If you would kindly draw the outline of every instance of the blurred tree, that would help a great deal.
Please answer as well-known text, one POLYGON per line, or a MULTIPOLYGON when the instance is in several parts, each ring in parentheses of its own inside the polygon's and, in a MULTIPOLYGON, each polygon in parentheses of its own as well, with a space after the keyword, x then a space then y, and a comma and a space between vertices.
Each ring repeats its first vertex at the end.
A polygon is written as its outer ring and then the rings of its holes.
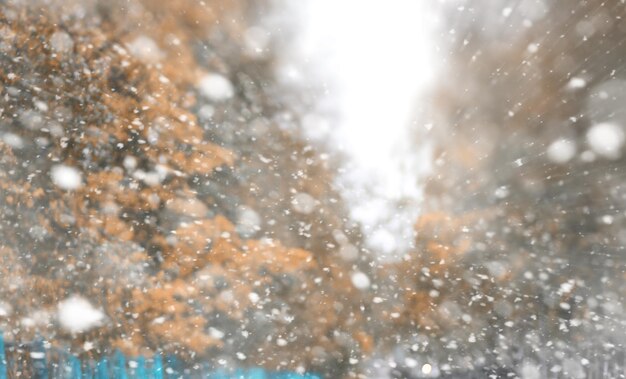
POLYGON ((338 258, 333 238, 339 234, 355 243, 359 239, 331 185, 331 164, 296 134, 297 110, 290 107, 299 100, 274 83, 271 45, 261 54, 247 45, 246 32, 257 24, 262 2, 132 1, 63 1, 5 2, 0 8, 0 71, 1 225, 0 326, 9 338, 28 339, 38 333, 58 344, 71 344, 77 353, 97 355, 118 347, 130 355, 160 349, 186 356, 243 365, 261 365, 272 369, 309 368, 338 378, 349 367, 348 358, 371 346, 359 307, 365 296, 350 282, 351 263, 338 258), (58 303, 76 293, 104 312, 106 320, 79 335, 59 327, 58 303))
POLYGON ((624 84, 624 7, 621 1, 526 1, 489 4, 470 1, 450 5, 445 58, 450 63, 434 89, 431 116, 435 123, 431 136, 438 148, 434 156, 434 173, 426 184, 425 211, 416 224, 417 250, 402 262, 387 267, 399 297, 396 323, 401 330, 395 338, 403 341, 406 351, 429 355, 444 368, 488 365, 541 371, 562 370, 569 377, 584 377, 585 362, 621 354, 626 340, 624 310, 624 216, 623 169, 626 162, 622 144, 626 125, 620 107, 611 106, 611 98, 623 99, 624 84), (600 132, 602 141, 594 141, 593 131, 600 122, 615 125, 600 132))

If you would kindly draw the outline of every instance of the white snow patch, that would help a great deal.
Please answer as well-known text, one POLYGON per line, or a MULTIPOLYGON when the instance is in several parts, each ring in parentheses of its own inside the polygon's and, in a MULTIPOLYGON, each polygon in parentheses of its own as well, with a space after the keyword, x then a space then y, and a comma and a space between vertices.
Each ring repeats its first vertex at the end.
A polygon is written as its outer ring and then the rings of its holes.
POLYGON ((147 172, 143 170, 137 170, 133 172, 132 177, 143 182, 147 185, 152 187, 160 185, 167 177, 169 170, 168 166, 160 165, 156 165, 153 171, 149 171, 147 172))
POLYGON ((73 333, 80 333, 101 325, 105 317, 104 313, 100 310, 95 308, 89 301, 82 297, 75 295, 64 300, 58 304, 58 312, 57 316, 62 328, 73 333))
POLYGON ((524 362, 526 363, 523 363, 520 371, 520 375, 522 379, 540 379, 542 376, 541 370, 539 366, 533 363, 529 362, 524 362))
POLYGON ((389 230, 385 228, 379 228, 374 231, 369 237, 368 242, 371 247, 384 254, 392 254, 397 248, 397 243, 396 236, 389 230))
POLYGON ((359 251, 357 247, 352 244, 347 243, 349 244, 343 244, 339 249, 339 254, 341 258, 347 261, 353 261, 357 259, 359 254, 359 251))
POLYGON ((209 329, 209 333, 211 337, 216 339, 220 339, 224 338, 225 334, 224 332, 215 328, 211 327, 209 329))
POLYGON ((587 377, 587 376, 583 367, 579 362, 574 359, 570 358, 564 360, 563 365, 564 374, 571 378, 576 379, 583 379, 587 377))
POLYGON ((276 341, 277 345, 283 347, 287 345, 288 343, 288 341, 282 338, 278 338, 276 341))
POLYGON ((364 290, 369 288, 371 283, 370 279, 367 275, 362 272, 354 272, 351 276, 351 280, 353 284, 357 289, 364 290))
POLYGON ((30 351, 30 356, 32 359, 39 360, 45 358, 45 353, 43 352, 32 351, 31 353, 30 351))
POLYGON ((527 18, 530 21, 536 21, 544 17, 548 12, 548 7, 545 1, 541 0, 523 0, 517 4, 517 9, 523 17, 527 18))
POLYGON ((539 48, 539 44, 535 43, 532 43, 527 46, 527 51, 532 54, 536 53, 537 52, 539 48))
POLYGON ((238 232, 245 237, 251 237, 256 233, 261 230, 262 220, 259 214, 254 210, 246 206, 240 206, 237 210, 237 223, 236 227, 238 232))
POLYGON ((308 214, 312 213, 317 205, 317 200, 309 194, 301 192, 295 195, 291 203, 292 203, 293 209, 297 212, 303 214, 308 214))
POLYGON ((509 196, 510 192, 509 188, 506 186, 500 186, 494 191, 494 195, 499 199, 503 199, 509 196))
POLYGON ((586 136, 588 144, 595 153, 609 159, 618 159, 621 155, 621 150, 625 141, 625 136, 621 126, 610 122, 604 122, 592 126, 588 131, 586 136))
POLYGON ((260 299, 260 297, 257 293, 253 292, 252 292, 248 294, 248 296, 249 300, 254 304, 256 304, 260 299))
POLYGON ((427 363, 422 366, 421 370, 423 374, 428 375, 432 372, 432 365, 427 363))
POLYGON ((567 88, 572 90, 584 88, 585 87, 587 83, 586 83, 585 79, 577 77, 573 77, 567 84, 567 88))
POLYGON ((148 37, 143 35, 139 36, 132 41, 126 45, 130 53, 136 58, 146 63, 152 63, 158 61, 162 58, 164 54, 159 48, 155 41, 148 37))
POLYGON ((332 131, 332 124, 326 119, 320 115, 313 113, 311 113, 304 116, 301 122, 302 126, 302 130, 306 137, 312 140, 317 141, 323 141, 329 136, 332 131))
POLYGON ((601 218, 601 220, 604 224, 609 225, 613 224, 614 220, 614 217, 610 215, 603 215, 601 218))
POLYGON ((56 31, 58 32, 53 33, 50 39, 50 45, 53 50, 58 53, 67 53, 73 51, 74 43, 71 37, 66 32, 60 31, 56 31))
POLYGON ((234 88, 231 82, 225 77, 219 74, 213 73, 209 73, 201 78, 198 84, 198 89, 202 95, 209 99, 215 101, 224 101, 234 96, 234 88))
POLYGON ((163 316, 162 316, 155 318, 152 322, 152 323, 157 324, 163 324, 165 322, 166 318, 163 316))
POLYGON ((8 132, 3 135, 2 138, 4 142, 5 143, 11 147, 15 149, 20 149, 24 147, 24 142, 22 138, 18 135, 13 133, 8 132))
POLYGON ((52 166, 50 173, 52 180, 54 184, 62 189, 69 191, 79 189, 82 185, 82 176, 81 172, 77 169, 73 167, 61 164, 52 166))
POLYGON ((124 168, 129 171, 133 171, 137 166, 138 162, 137 159, 133 156, 129 155, 124 158, 123 163, 124 168))
POLYGON ((0 302, 0 317, 6 317, 12 314, 12 306, 8 303, 1 301, 0 302))
POLYGON ((574 288, 575 282, 574 280, 570 280, 561 284, 559 289, 557 292, 561 297, 562 295, 570 293, 574 288))
POLYGON ((547 156, 549 160, 555 163, 562 164, 566 163, 574 157, 576 153, 576 145, 573 141, 566 139, 558 139, 550 144, 547 150, 547 156))
POLYGON ((264 29, 260 27, 251 27, 246 30, 244 36, 244 41, 248 52, 254 55, 262 55, 267 48, 271 39, 269 32, 264 29))

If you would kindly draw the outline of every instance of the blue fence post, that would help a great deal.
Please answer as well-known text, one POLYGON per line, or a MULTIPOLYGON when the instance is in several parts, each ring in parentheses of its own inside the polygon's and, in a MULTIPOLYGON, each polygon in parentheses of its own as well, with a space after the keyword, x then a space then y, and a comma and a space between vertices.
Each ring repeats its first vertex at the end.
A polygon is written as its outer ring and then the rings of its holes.
POLYGON ((33 378, 38 379, 48 379, 49 377, 46 357, 46 353, 43 340, 41 337, 37 337, 33 343, 33 347, 30 354, 32 359, 33 374, 33 378))
MULTIPOLYGON (((83 360, 69 352, 54 349, 49 355, 46 349, 43 339, 38 336, 31 345, 30 354, 30 367, 21 367, 17 370, 25 369, 32 372, 32 379, 45 379, 49 378, 62 379, 158 379, 179 378, 185 371, 185 367, 190 367, 188 362, 182 361, 173 354, 164 355, 160 352, 155 353, 152 359, 147 360, 142 356, 138 356, 127 368, 127 357, 118 350, 114 352, 113 356, 103 357, 98 361, 87 358, 83 360)), ((287 371, 269 372, 261 367, 251 368, 239 368, 234 370, 218 369, 212 368, 209 362, 194 365, 194 370, 200 366, 198 374, 204 377, 214 379, 323 379, 319 375, 311 373, 301 374, 287 371)), ((9 379, 9 365, 2 333, 0 331, 0 379, 9 379)))
POLYGON ((75 356, 74 356, 70 354, 69 357, 69 366, 71 370, 71 378, 74 379, 82 379, 81 361, 75 356))
POLYGON ((255 368, 248 370, 247 377, 249 379, 267 379, 266 371, 264 369, 258 368, 255 368))
POLYGON ((166 354, 165 359, 165 370, 163 377, 166 378, 170 378, 174 379, 180 377, 180 362, 175 355, 171 354, 166 354))
POLYGON ((126 371, 126 359, 124 355, 117 349, 114 354, 113 371, 113 379, 129 379, 126 371))
POLYGON ((149 379, 147 373, 145 359, 143 356, 140 356, 135 359, 137 366, 134 371, 133 378, 138 379, 149 379))
POLYGON ((7 362, 4 344, 3 334, 1 330, 0 333, 0 379, 7 379, 7 362))
POLYGON ((151 372, 151 379, 162 379, 164 378, 163 371, 163 364, 161 356, 161 354, 157 352, 154 356, 153 358, 153 362, 151 372))
POLYGON ((95 379, 95 370, 94 365, 92 360, 89 360, 85 362, 84 369, 82 375, 82 379, 95 379))
POLYGON ((109 373, 108 362, 107 358, 103 357, 96 365, 96 379, 110 379, 109 373))
POLYGON ((229 376, 224 369, 217 369, 210 375, 210 379, 229 379, 229 376))

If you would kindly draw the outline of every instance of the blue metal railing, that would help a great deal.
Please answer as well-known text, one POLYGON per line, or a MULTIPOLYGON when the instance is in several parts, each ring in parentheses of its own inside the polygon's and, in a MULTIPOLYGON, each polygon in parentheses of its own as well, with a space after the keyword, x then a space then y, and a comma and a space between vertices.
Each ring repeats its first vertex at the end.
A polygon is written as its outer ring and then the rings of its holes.
POLYGON ((7 379, 14 376, 29 377, 35 379, 160 379, 196 378, 217 379, 322 379, 316 374, 300 374, 292 372, 273 372, 260 368, 235 369, 231 370, 213 368, 208 364, 194 364, 189 367, 174 355, 158 353, 151 357, 127 357, 119 351, 108 357, 103 357, 98 360, 90 359, 80 359, 76 356, 66 351, 48 346, 39 338, 32 342, 19 345, 11 344, 6 344, 0 332, 0 379, 7 379))
POLYGON ((3 336, 1 332, 0 334, 0 379, 7 379, 7 361, 5 353, 4 342, 3 336))

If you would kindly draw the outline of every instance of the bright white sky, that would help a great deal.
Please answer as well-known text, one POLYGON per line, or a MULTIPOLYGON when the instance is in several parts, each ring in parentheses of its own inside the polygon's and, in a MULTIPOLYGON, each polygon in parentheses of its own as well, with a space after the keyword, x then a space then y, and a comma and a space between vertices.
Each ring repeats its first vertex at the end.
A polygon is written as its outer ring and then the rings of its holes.
POLYGON ((342 186, 353 216, 362 223, 371 246, 384 253, 401 250, 413 241, 412 227, 416 216, 415 210, 403 214, 391 207, 390 202, 403 197, 418 203, 421 195, 419 176, 425 173, 430 165, 425 120, 415 118, 419 105, 419 95, 434 74, 432 36, 433 18, 424 1, 408 0, 301 0, 293 8, 300 18, 299 27, 293 48, 288 54, 294 66, 305 67, 303 71, 312 72, 329 83, 329 94, 319 101, 323 107, 335 110, 339 116, 339 124, 330 126, 329 136, 331 144, 347 154, 350 161, 345 172, 338 178, 338 185, 342 186), (421 139, 417 133, 425 135, 421 139))

